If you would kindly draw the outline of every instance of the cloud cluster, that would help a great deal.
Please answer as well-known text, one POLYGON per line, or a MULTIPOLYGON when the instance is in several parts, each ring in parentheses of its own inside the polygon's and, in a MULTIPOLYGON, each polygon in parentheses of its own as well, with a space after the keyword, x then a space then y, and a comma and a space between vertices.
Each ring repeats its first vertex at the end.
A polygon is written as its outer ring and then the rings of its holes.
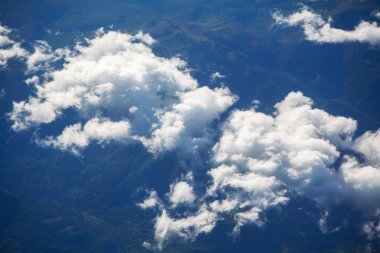
MULTIPOLYGON (((245 176, 251 175, 263 177, 273 186, 282 185, 292 185, 291 190, 295 193, 301 195, 305 194, 312 197, 318 202, 331 201, 331 192, 339 193, 340 188, 331 167, 339 156, 338 148, 345 148, 350 144, 352 135, 356 129, 356 122, 349 118, 333 116, 322 110, 312 108, 312 101, 300 93, 291 92, 283 101, 275 105, 275 115, 268 115, 258 112, 254 109, 234 112, 223 127, 223 134, 220 140, 214 147, 214 158, 216 162, 225 165, 234 166, 238 168, 237 172, 245 176)), ((272 187, 270 192, 276 192, 272 187)), ((230 181, 224 184, 231 185, 230 181)))
MULTIPOLYGON (((226 88, 217 88, 199 87, 196 80, 192 78, 186 67, 186 63, 177 57, 168 59, 155 55, 150 46, 156 41, 148 35, 141 32, 134 35, 115 31, 106 32, 101 28, 93 38, 77 44, 72 50, 65 48, 54 50, 45 42, 39 41, 34 44, 34 51, 27 59, 27 73, 38 73, 27 79, 27 83, 35 88, 35 94, 23 101, 14 102, 12 111, 9 115, 13 122, 12 129, 18 131, 47 124, 65 117, 66 110, 74 110, 84 121, 88 121, 83 128, 78 124, 67 126, 61 135, 40 140, 40 144, 50 145, 65 150, 77 151, 87 146, 90 140, 105 142, 104 139, 95 138, 85 130, 99 118, 109 118, 115 128, 123 122, 125 129, 121 132, 125 134, 124 139, 130 135, 132 139, 140 141, 153 153, 158 154, 178 148, 191 152, 198 147, 209 143, 210 132, 207 126, 236 101, 236 97, 226 88), (73 136, 82 137, 78 140, 73 136), (63 64, 56 63, 61 60, 63 64)), ((106 131, 99 135, 107 136, 107 140, 114 139, 108 131, 113 130, 101 126, 98 131, 106 131)))
MULTIPOLYGON (((0 47, 0 65, 4 66, 9 58, 16 57, 24 59, 26 64, 27 84, 34 88, 34 93, 25 100, 13 103, 13 109, 8 115, 12 122, 12 130, 19 131, 34 128, 40 129, 46 124, 60 121, 64 127, 60 134, 38 138, 38 144, 72 152, 79 155, 81 150, 92 143, 104 145, 110 142, 123 142, 138 141, 152 153, 158 155, 170 151, 177 151, 191 156, 201 148, 213 146, 209 159, 212 166, 206 173, 209 180, 205 188, 197 189, 191 173, 173 183, 164 200, 160 199, 155 191, 151 191, 148 198, 138 205, 144 209, 152 208, 158 212, 155 221, 154 244, 146 242, 143 246, 153 249, 162 249, 170 239, 194 240, 199 234, 211 232, 218 221, 228 217, 235 221, 234 234, 238 234, 241 227, 247 224, 261 225, 265 223, 265 211, 286 204, 290 199, 300 196, 312 199, 322 208, 339 203, 347 202, 368 213, 374 214, 377 220, 380 200, 380 130, 366 133, 355 139, 356 121, 350 118, 332 115, 323 110, 314 108, 312 100, 299 92, 292 92, 274 106, 274 112, 267 114, 258 111, 259 101, 252 101, 252 108, 234 110, 220 128, 211 127, 213 122, 236 102, 237 98, 227 87, 211 88, 200 85, 190 74, 185 62, 178 57, 166 58, 156 55, 151 48, 156 41, 149 35, 141 32, 134 35, 117 31, 105 31, 100 28, 93 38, 77 43, 73 49, 61 48, 54 50, 44 41, 34 42, 32 52, 24 51, 18 42, 9 39, 10 29, 0 26, 0 47), (221 134, 217 143, 213 143, 216 132, 221 134), (74 119, 78 120, 75 124, 66 122, 74 119)), ((287 18, 276 12, 273 16, 277 23, 291 26, 302 25, 308 40, 323 42, 361 41, 376 45, 379 41, 379 29, 376 23, 361 22, 352 32, 331 28, 331 20, 326 21, 305 7, 287 18)), ((362 228, 371 237, 379 236, 377 222, 369 221, 362 228)), ((329 231, 327 221, 328 211, 324 212, 318 224, 324 232, 329 231)), ((220 74, 214 73, 213 78, 221 78, 220 74)))
POLYGON ((304 5, 301 9, 288 16, 284 16, 279 12, 274 12, 272 16, 276 23, 288 26, 302 26, 306 39, 310 41, 314 41, 320 43, 332 43, 355 42, 368 43, 372 45, 380 45, 380 28, 377 22, 362 21, 352 30, 344 30, 332 27, 332 19, 325 20, 321 15, 315 13, 304 5))
POLYGON ((24 49, 22 48, 20 43, 15 41, 11 37, 12 30, 9 28, 0 24, 0 67, 2 67, 6 66, 9 59, 14 58, 24 58, 28 56, 28 52, 24 49))
MULTIPOLYGON (((275 111, 271 114, 260 113, 254 108, 233 111, 222 127, 222 135, 213 148, 212 161, 216 165, 207 172, 211 181, 204 193, 191 199, 192 206, 180 215, 174 205, 160 205, 160 213, 156 219, 155 234, 156 246, 161 249, 169 239, 175 236, 192 241, 199 233, 208 233, 210 229, 204 230, 204 225, 211 229, 219 219, 227 215, 235 220, 234 234, 238 234, 241 226, 252 223, 261 226, 265 221, 265 210, 287 203, 292 198, 301 196, 314 200, 321 208, 344 202, 351 203, 367 212, 373 212, 380 201, 380 186, 379 145, 377 145, 379 132, 368 132, 354 140, 354 136, 357 126, 356 121, 350 118, 332 115, 322 110, 313 108, 313 101, 299 92, 291 92, 280 102, 275 105, 275 111), (191 233, 186 230, 195 218, 202 227, 191 227, 191 233)), ((327 231, 326 217, 320 220, 321 228, 327 231)), ((186 185, 189 189, 193 192, 191 185, 186 185)))

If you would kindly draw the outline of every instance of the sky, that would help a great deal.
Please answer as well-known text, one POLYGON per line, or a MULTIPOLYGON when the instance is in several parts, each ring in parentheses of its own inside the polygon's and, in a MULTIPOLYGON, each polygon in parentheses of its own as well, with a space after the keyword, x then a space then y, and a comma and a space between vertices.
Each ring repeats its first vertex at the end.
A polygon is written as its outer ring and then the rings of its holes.
MULTIPOLYGON (((110 199, 115 191, 112 181, 129 190, 115 195, 123 209, 134 208, 133 214, 143 219, 144 229, 136 225, 136 233, 121 233, 122 240, 115 237, 111 248, 105 248, 98 252, 130 252, 120 247, 121 241, 136 241, 133 250, 153 252, 169 250, 180 252, 201 241, 204 252, 212 252, 216 242, 208 239, 222 231, 232 252, 239 239, 252 233, 245 228, 254 227, 253 237, 270 227, 283 226, 292 227, 298 221, 289 218, 276 225, 275 218, 294 213, 293 206, 302 211, 312 206, 309 219, 321 237, 309 239, 310 245, 298 248, 299 252, 318 250, 316 243, 324 243, 324 250, 344 250, 349 246, 355 252, 380 252, 380 115, 378 107, 380 72, 380 5, 374 1, 313 1, 281 3, 213 3, 178 3, 181 8, 179 15, 172 10, 170 1, 162 4, 169 13, 162 16, 154 13, 157 3, 114 3, 131 14, 118 23, 113 23, 120 11, 109 7, 104 11, 101 4, 55 3, 37 1, 52 15, 34 12, 32 3, 7 2, 0 5, 0 99, 2 103, 1 134, 2 179, 0 184, 6 210, 12 213, 12 200, 17 202, 17 214, 2 225, 4 252, 21 252, 30 244, 35 251, 48 252, 45 235, 54 230, 52 239, 60 242, 55 249, 92 251, 85 246, 99 240, 100 229, 95 226, 92 239, 77 239, 78 246, 58 238, 61 231, 87 231, 84 225, 71 221, 60 229, 42 227, 41 237, 31 237, 28 243, 23 242, 22 226, 37 218, 27 208, 39 211, 48 207, 35 205, 35 199, 41 199, 62 204, 77 214, 87 212, 116 226, 128 221, 130 212, 125 211, 126 217, 111 212, 120 206, 103 206, 103 201, 91 204, 85 199, 100 191, 109 191, 101 199, 110 199), (43 172, 27 170, 31 167, 46 167, 42 183, 35 179, 43 172), (106 169, 114 166, 121 170, 126 166, 131 169, 116 176, 106 169), (125 165, 125 156, 134 161, 125 165), (79 167, 77 172, 69 166, 79 167), (43 189, 33 187, 39 183, 43 189)), ((41 223, 56 223, 55 219, 70 220, 72 214, 61 214, 56 206, 41 223)), ((301 228, 306 238, 313 238, 312 229, 301 228)), ((269 247, 260 249, 270 253, 269 247)))

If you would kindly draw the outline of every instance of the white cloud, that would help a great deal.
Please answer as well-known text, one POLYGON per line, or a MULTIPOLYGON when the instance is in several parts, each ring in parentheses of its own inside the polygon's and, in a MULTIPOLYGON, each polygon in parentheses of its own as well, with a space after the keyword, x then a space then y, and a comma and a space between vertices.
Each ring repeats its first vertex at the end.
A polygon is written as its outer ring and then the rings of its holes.
MULTIPOLYGON (((292 186, 291 190, 301 194, 306 194, 314 196, 315 200, 323 202, 327 199, 331 200, 331 191, 339 193, 340 187, 336 181, 334 173, 330 168, 339 156, 338 148, 348 146, 351 142, 351 137, 356 129, 356 122, 348 118, 332 116, 321 110, 312 108, 312 101, 300 93, 292 93, 275 106, 276 111, 273 116, 257 112, 253 109, 242 111, 238 110, 233 113, 223 127, 223 134, 220 140, 214 147, 214 158, 216 162, 238 167, 233 175, 241 175, 245 178, 255 175, 263 177, 274 186, 283 184, 292 186)), ((216 183, 219 177, 213 176, 216 183)), ((227 180, 234 177, 230 175, 227 180)), ((276 193, 272 188, 271 192, 276 193)))
POLYGON ((257 173, 245 171, 245 169, 239 169, 235 166, 230 166, 222 165, 218 167, 210 170, 208 174, 211 176, 213 182, 208 190, 207 195, 211 196, 218 200, 222 199, 222 202, 211 202, 211 209, 219 213, 234 211, 234 217, 237 222, 234 232, 238 232, 241 226, 248 223, 253 223, 260 224, 261 222, 259 215, 264 210, 270 207, 286 202, 289 199, 285 196, 286 191, 275 177, 269 176, 264 176, 257 173))
POLYGON ((355 140, 353 147, 353 149, 362 154, 363 154, 365 158, 368 163, 374 166, 380 167, 380 129, 379 129, 375 132, 367 132, 355 140))
POLYGON ((181 71, 185 66, 184 62, 177 58, 167 59, 155 56, 149 47, 137 41, 135 37, 129 34, 111 31, 107 33, 98 33, 98 36, 90 40, 85 44, 77 44, 71 55, 65 58, 66 63, 60 68, 45 72, 41 84, 35 83, 36 94, 25 101, 15 103, 15 108, 11 115, 14 122, 13 128, 18 131, 36 125, 53 122, 65 109, 74 108, 82 113, 88 110, 100 110, 104 107, 112 108, 117 113, 121 114, 124 109, 142 102, 144 95, 146 102, 140 107, 145 107, 145 114, 153 114, 152 108, 159 108, 161 103, 170 102, 176 96, 176 92, 194 89, 197 85, 196 81, 185 71, 181 71), (49 107, 49 118, 42 118, 32 110, 37 107, 49 107), (166 101, 159 96, 167 96, 166 101))
POLYGON ((2 67, 6 66, 9 59, 14 58, 24 58, 28 56, 28 52, 22 48, 20 43, 15 41, 10 37, 12 32, 12 30, 6 26, 0 25, 0 67, 2 67))
POLYGON ((372 209, 378 207, 378 203, 380 203, 380 129, 376 130, 378 131, 372 132, 369 131, 360 136, 353 141, 352 149, 362 155, 362 162, 359 162, 358 158, 348 155, 344 156, 343 162, 340 169, 348 192, 348 197, 353 200, 355 205, 363 209, 372 209))
POLYGON ((307 40, 314 41, 320 43, 332 43, 357 42, 368 43, 372 45, 380 45, 380 28, 377 22, 372 22, 362 21, 352 30, 348 31, 332 27, 332 20, 330 17, 327 21, 320 15, 315 13, 304 5, 300 10, 288 16, 284 16, 279 12, 275 12, 272 16, 277 24, 281 24, 289 26, 300 26, 302 27, 307 40))
POLYGON ((348 156, 344 156, 344 161, 340 169, 344 180, 347 191, 348 198, 352 200, 355 205, 363 209, 368 209, 370 210, 377 207, 380 202, 380 167, 376 167, 369 165, 361 164, 356 158, 348 156))
POLYGON ((222 79, 225 78, 225 75, 222 75, 222 74, 218 72, 215 72, 211 74, 210 77, 211 80, 214 81, 218 79, 222 79))
POLYGON ((151 138, 143 138, 142 141, 145 146, 154 153, 159 153, 165 150, 172 150, 175 148, 192 151, 199 146, 205 145, 209 140, 206 126, 219 117, 219 115, 234 103, 236 99, 227 88, 217 88, 213 90, 207 87, 202 87, 182 94, 181 93, 179 102, 173 105, 172 109, 161 113, 159 116, 159 123, 153 132, 151 138))
POLYGON ((138 204, 139 207, 143 209, 153 208, 154 207, 162 205, 159 199, 156 191, 150 191, 149 195, 150 196, 143 201, 143 202, 138 204))
POLYGON ((166 209, 162 211, 161 215, 156 218, 155 229, 155 240, 157 243, 156 248, 162 249, 166 242, 171 239, 175 238, 179 238, 185 240, 194 240, 199 234, 204 233, 208 233, 212 231, 216 224, 217 219, 217 215, 209 210, 204 204, 199 209, 197 213, 188 216, 184 218, 180 218, 174 219, 168 216, 166 209))
POLYGON ((226 199, 222 200, 216 200, 210 203, 211 210, 216 213, 227 213, 235 209, 238 204, 238 200, 236 199, 226 199))
MULTIPOLYGON (((138 205, 144 209, 158 207, 160 214, 156 217, 155 232, 155 245, 145 242, 145 247, 161 249, 172 238, 194 240, 200 233, 208 233, 214 228, 217 221, 228 215, 235 220, 234 234, 238 234, 241 227, 250 223, 263 225, 266 210, 285 204, 294 196, 302 196, 312 199, 321 206, 347 201, 366 211, 373 211, 380 201, 380 131, 367 132, 355 140, 356 122, 350 118, 334 116, 322 110, 313 108, 313 101, 299 92, 291 92, 276 106, 272 114, 257 112, 259 101, 254 101, 252 109, 234 110, 222 126, 219 140, 212 149, 210 162, 212 166, 207 172, 209 183, 202 195, 195 195, 194 181, 186 178, 171 184, 167 206, 158 197, 156 191, 151 191, 148 198, 138 205)), ((185 62, 177 57, 168 59, 155 55, 150 47, 155 41, 150 35, 140 32, 135 35, 121 32, 98 30, 95 37, 77 44, 74 49, 52 49, 46 42, 38 41, 34 44, 34 51, 30 53, 21 48, 19 43, 9 38, 10 29, 0 26, 0 46, 5 46, 0 51, 0 65, 5 65, 10 57, 26 58, 27 74, 36 73, 25 81, 36 90, 28 99, 14 103, 9 116, 13 123, 12 128, 16 131, 42 126, 64 118, 68 110, 76 112, 79 123, 65 126, 61 134, 41 138, 37 142, 41 145, 70 151, 77 154, 91 143, 104 144, 112 141, 123 142, 130 140, 140 141, 151 152, 157 155, 171 150, 187 154, 197 151, 199 147, 210 146, 215 135, 209 126, 238 99, 227 87, 218 88, 200 87, 195 79, 190 75, 185 62)), ((361 41, 374 45, 380 42, 377 23, 361 22, 352 32, 331 28, 331 20, 326 21, 320 16, 305 8, 287 17, 274 13, 277 22, 291 26, 302 25, 308 40, 323 42, 361 41)), ((327 228, 327 214, 320 219, 321 229, 327 228)), ((376 231, 375 223, 368 223, 365 231, 376 231)))
POLYGON ((254 223, 259 226, 263 223, 262 222, 260 219, 260 214, 262 211, 260 208, 256 207, 252 207, 252 208, 246 211, 241 212, 237 212, 235 215, 236 224, 233 230, 233 233, 235 236, 239 234, 240 232, 240 227, 241 227, 247 224, 254 223))
MULTIPOLYGON (((183 233, 178 229, 173 228, 172 221, 178 224, 207 209, 208 224, 216 222, 227 215, 235 219, 234 235, 238 234, 241 227, 251 223, 261 226, 265 221, 265 211, 287 203, 291 197, 301 196, 314 200, 322 209, 344 202, 351 203, 368 214, 378 207, 380 200, 380 170, 377 166, 378 158, 377 146, 378 132, 373 133, 369 132, 354 140, 354 136, 357 126, 356 121, 350 118, 332 115, 322 110, 313 108, 313 101, 299 92, 290 92, 282 102, 276 104, 274 113, 268 114, 257 112, 255 106, 250 109, 233 111, 222 127, 222 132, 219 140, 213 148, 212 159, 215 166, 207 172, 211 180, 203 195, 198 196, 193 205, 185 211, 178 211, 177 207, 169 203, 165 212, 160 214, 156 221, 156 246, 162 247, 163 243, 175 236, 194 239, 199 233, 183 233), (364 156, 364 162, 360 163, 354 156, 361 152, 364 156), (192 211, 197 203, 203 203, 196 212, 192 211)), ((325 212, 317 222, 322 232, 328 233, 338 231, 339 227, 329 228, 327 217, 329 212, 325 212)))
POLYGON ((33 53, 31 53, 26 57, 27 73, 32 73, 41 70, 45 71, 52 67, 51 65, 55 62, 66 57, 70 54, 69 50, 64 48, 53 51, 50 45, 45 41, 37 40, 33 46, 33 53))
POLYGON ((182 181, 176 183, 171 185, 169 199, 173 206, 176 206, 182 204, 191 204, 195 201, 195 196, 193 191, 193 187, 186 182, 182 181))
POLYGON ((68 126, 63 130, 62 134, 56 137, 49 137, 43 140, 39 140, 39 144, 46 146, 50 146, 64 150, 69 150, 77 154, 79 150, 84 148, 88 146, 91 141, 95 141, 100 144, 107 143, 111 141, 124 141, 129 138, 130 128, 130 124, 128 121, 124 120, 117 122, 113 122, 108 119, 104 118, 99 118, 95 117, 89 121, 83 126, 79 123, 72 125, 68 126))
MULTIPOLYGON (((28 73, 39 71, 40 73, 27 79, 27 83, 35 88, 35 93, 26 100, 13 103, 13 110, 9 115, 13 123, 12 128, 17 131, 48 124, 61 118, 68 109, 74 109, 83 120, 89 120, 95 117, 106 117, 114 121, 126 118, 129 122, 133 139, 141 141, 152 153, 161 153, 173 150, 178 147, 193 152, 198 147, 209 143, 209 134, 208 125, 236 101, 236 97, 226 88, 217 88, 199 87, 197 81, 191 77, 185 62, 176 57, 168 59, 155 55, 150 47, 155 41, 150 35, 140 32, 135 35, 113 31, 106 32, 100 28, 94 37, 76 45, 74 49, 70 50, 66 48, 53 50, 46 42, 39 41, 35 43, 34 52, 27 60, 28 73), (60 67, 57 61, 62 59, 63 63, 60 67)), ((74 125, 65 130, 59 137, 50 139, 62 139, 63 134, 67 135, 77 133, 78 125, 74 125)), ((54 144, 58 148, 67 149, 66 145, 54 144)), ((73 146, 80 147, 86 147, 85 142, 73 146)))

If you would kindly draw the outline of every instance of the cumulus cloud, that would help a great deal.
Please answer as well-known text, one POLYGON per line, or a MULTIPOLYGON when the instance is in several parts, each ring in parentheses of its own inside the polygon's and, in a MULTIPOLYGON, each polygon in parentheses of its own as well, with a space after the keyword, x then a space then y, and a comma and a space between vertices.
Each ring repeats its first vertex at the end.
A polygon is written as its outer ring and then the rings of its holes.
POLYGON ((272 16, 276 23, 288 26, 302 26, 306 39, 310 41, 314 41, 320 43, 332 43, 355 42, 368 43, 372 45, 380 45, 380 28, 377 22, 362 21, 351 30, 348 31, 332 27, 332 18, 325 19, 320 15, 315 13, 305 5, 301 9, 288 16, 284 16, 279 12, 274 12, 272 16))
POLYGON ((380 166, 376 167, 360 163, 355 157, 345 156, 344 161, 341 167, 341 171, 347 190, 348 198, 352 199, 355 205, 365 210, 369 208, 372 209, 378 207, 380 200, 380 166))
MULTIPOLYGON (((192 204, 195 200, 195 195, 193 189, 193 188, 188 182, 184 181, 180 181, 175 183, 170 186, 170 190, 169 199, 171 203, 174 207, 183 204, 192 204)), ((188 173, 188 179, 192 180, 192 175, 188 173)))
POLYGON ((227 88, 217 88, 213 90, 207 87, 202 87, 179 95, 179 102, 173 105, 172 109, 161 113, 158 118, 159 122, 158 127, 154 129, 151 138, 142 138, 143 144, 154 153, 159 153, 165 150, 172 150, 175 148, 182 148, 191 150, 204 145, 209 141, 208 134, 206 126, 218 117, 224 111, 234 103, 236 99, 227 88))
MULTIPOLYGON (((368 132, 355 139, 356 121, 350 118, 332 115, 322 110, 313 107, 313 101, 299 92, 290 92, 284 100, 274 105, 275 111, 270 114, 258 113, 256 105, 249 109, 233 111, 222 127, 220 139, 213 147, 212 162, 215 166, 207 172, 210 182, 202 196, 196 196, 192 203, 199 206, 194 212, 194 205, 182 213, 178 211, 176 206, 171 204, 163 205, 163 211, 157 216, 155 234, 156 244, 160 247, 171 238, 175 236, 188 239, 206 231, 200 229, 193 233, 183 233, 179 230, 180 225, 172 225, 175 220, 178 224, 201 213, 205 216, 202 220, 209 228, 213 228, 217 222, 227 215, 235 219, 234 235, 238 234, 242 226, 253 223, 261 227, 265 222, 265 211, 285 204, 292 198, 301 196, 314 200, 322 209, 343 202, 351 203, 366 212, 370 213, 377 208, 380 201, 380 168, 378 164, 378 151, 376 143, 379 133, 368 132), (359 162, 359 158, 364 160, 359 162)), ((340 228, 329 229, 327 222, 329 212, 325 211, 318 222, 322 232, 334 232, 340 228)))
POLYGON ((177 205, 183 203, 192 203, 194 200, 195 199, 192 187, 186 182, 179 182, 177 183, 171 187, 170 200, 174 205, 177 205))
MULTIPOLYGON (((105 31, 99 28, 94 38, 85 40, 77 45, 72 49, 65 48, 53 50, 47 43, 39 41, 35 43, 34 52, 27 60, 28 73, 39 72, 27 79, 27 83, 35 88, 34 94, 24 101, 14 102, 12 111, 9 116, 13 123, 12 128, 16 131, 37 127, 51 123, 64 117, 67 110, 74 110, 82 119, 90 121, 95 117, 106 117, 113 121, 128 120, 134 140, 141 141, 151 153, 161 153, 173 150, 178 147, 190 151, 209 142, 209 136, 208 125, 236 101, 236 97, 226 88, 216 88, 200 87, 195 79, 190 75, 185 62, 177 57, 165 58, 155 55, 151 48, 155 41, 150 35, 140 32, 134 35, 115 31, 105 31), (58 60, 63 61, 60 65, 58 60)), ((81 126, 76 124, 65 129, 60 136, 49 138, 47 142, 58 148, 74 150, 88 146, 86 141, 74 144, 63 141, 63 135, 68 140, 68 135, 82 133, 81 126)))
POLYGON ((364 209, 368 209, 368 207, 374 208, 378 207, 378 203, 380 203, 380 129, 374 132, 368 131, 354 140, 352 147, 352 149, 361 155, 361 161, 356 157, 347 155, 343 157, 343 162, 341 166, 341 173, 348 189, 349 198, 353 199, 355 204, 359 207, 364 209))
MULTIPOLYGON (((144 209, 152 208, 159 212, 155 221, 154 244, 144 242, 145 248, 162 249, 170 239, 177 238, 192 242, 199 234, 211 232, 218 221, 229 215, 235 222, 233 234, 238 235, 241 227, 247 224, 264 225, 266 210, 286 204, 291 198, 302 196, 313 200, 321 207, 346 201, 367 212, 375 212, 380 201, 380 130, 366 133, 355 139, 356 121, 350 118, 332 115, 323 110, 314 108, 312 100, 299 92, 292 92, 274 106, 274 112, 267 114, 258 111, 259 101, 254 100, 251 108, 234 110, 220 128, 212 129, 212 123, 234 104, 237 98, 227 87, 211 88, 200 85, 190 74, 185 62, 178 57, 166 58, 156 55, 152 50, 155 40, 148 34, 140 32, 134 35, 117 31, 98 30, 93 38, 82 41, 73 48, 52 49, 45 41, 35 41, 32 52, 27 52, 9 37, 11 30, 1 26, 0 31, 0 56, 0 65, 4 66, 10 57, 25 58, 28 78, 25 82, 34 88, 34 92, 27 99, 13 103, 13 109, 8 115, 12 122, 12 130, 19 131, 34 128, 40 129, 46 124, 58 121, 67 122, 66 116, 74 113, 79 122, 67 124, 59 135, 37 138, 38 144, 72 152, 79 155, 80 151, 92 143, 103 145, 112 142, 140 141, 153 155, 173 151, 190 154, 206 146, 213 147, 210 154, 210 168, 207 172, 208 184, 201 190, 196 189, 191 173, 172 184, 164 202, 155 191, 150 191, 148 198, 138 205, 144 209), (217 143, 212 142, 216 136, 214 132, 221 133, 217 143)), ((362 22, 352 31, 344 31, 331 27, 331 20, 325 20, 305 7, 299 11, 287 17, 275 12, 273 16, 277 23, 292 26, 303 25, 307 39, 319 42, 331 42, 358 41, 378 45, 379 33, 377 23, 362 22)), ((363 226, 363 231, 374 237, 378 232, 378 224, 370 221, 363 226)), ((322 231, 328 231, 327 212, 318 220, 322 231)))
POLYGON ((24 49, 22 48, 20 43, 15 41, 11 37, 12 29, 9 28, 0 24, 0 67, 4 67, 6 66, 9 59, 14 58, 24 58, 28 56, 28 52, 24 49))
MULTIPOLYGON (((339 156, 338 147, 344 148, 350 144, 352 135, 356 129, 356 122, 350 118, 338 117, 330 115, 324 111, 312 108, 312 101, 300 93, 291 92, 282 102, 275 105, 276 110, 273 116, 257 112, 253 109, 242 111, 238 110, 233 113, 223 127, 223 134, 220 140, 214 147, 214 158, 216 162, 237 167, 245 176, 256 175, 266 178, 266 182, 272 182, 272 186, 281 185, 293 185, 291 190, 299 194, 306 194, 314 197, 316 201, 323 202, 331 199, 331 192, 339 193, 340 188, 336 181, 335 176, 330 168, 339 156)), ((272 188, 271 192, 276 192, 272 188)))
POLYGON ((380 129, 375 132, 370 132, 370 131, 363 134, 363 135, 356 139, 353 145, 354 150, 361 153, 365 158, 368 163, 374 166, 380 166, 380 129))
POLYGON ((64 129, 61 135, 54 137, 49 137, 45 139, 38 140, 39 144, 46 146, 50 146, 64 150, 69 150, 78 155, 79 150, 84 148, 89 145, 91 141, 94 141, 101 144, 110 142, 111 141, 125 141, 129 136, 131 126, 128 121, 124 120, 117 122, 113 122, 108 119, 104 118, 99 118, 95 117, 82 126, 80 123, 68 126, 64 129))

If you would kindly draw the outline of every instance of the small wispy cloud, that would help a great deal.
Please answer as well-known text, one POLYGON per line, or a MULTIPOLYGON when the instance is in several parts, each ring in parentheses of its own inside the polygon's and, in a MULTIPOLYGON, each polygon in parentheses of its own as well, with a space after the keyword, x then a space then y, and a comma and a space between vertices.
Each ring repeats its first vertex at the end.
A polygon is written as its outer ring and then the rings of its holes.
POLYGON ((210 77, 211 81, 216 81, 217 79, 221 79, 225 78, 225 75, 222 75, 222 74, 218 72, 215 72, 211 74, 210 77))

